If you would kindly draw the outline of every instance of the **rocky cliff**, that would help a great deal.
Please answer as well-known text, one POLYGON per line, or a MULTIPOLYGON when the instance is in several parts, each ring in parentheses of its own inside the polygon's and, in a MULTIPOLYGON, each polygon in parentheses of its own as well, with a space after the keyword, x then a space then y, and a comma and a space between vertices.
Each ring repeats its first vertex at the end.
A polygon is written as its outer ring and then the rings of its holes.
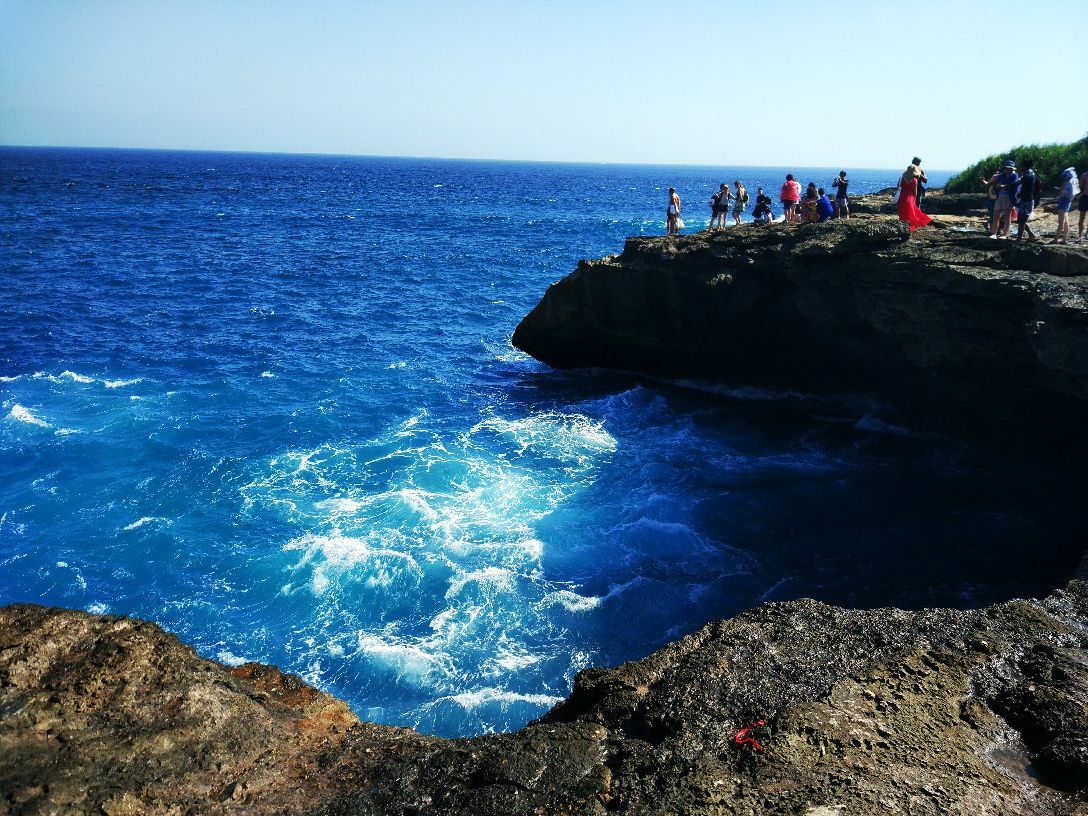
POLYGON ((550 287, 541 302, 517 327, 513 344, 555 368, 605 367, 669 378, 689 378, 825 392, 857 389, 882 395, 907 412, 915 423, 940 427, 962 435, 1023 442, 1029 451, 1083 450, 1088 433, 1088 252, 1070 247, 991 240, 983 233, 932 226, 913 235, 895 219, 863 216, 824 224, 741 228, 715 234, 629 239, 621 255, 581 263, 572 274, 550 287))
POLYGON ((0 609, 0 814, 474 814, 806 814, 1088 814, 1088 586, 1076 582, 1042 601, 1014 601, 983 610, 848 611, 805 600, 766 605, 729 621, 713 623, 644 660, 579 674, 572 694, 545 717, 516 733, 449 741, 357 721, 343 704, 272 668, 251 664, 233 669, 205 660, 151 623, 26 605, 0 609), (759 743, 737 742, 738 730, 762 720, 748 735, 759 743))

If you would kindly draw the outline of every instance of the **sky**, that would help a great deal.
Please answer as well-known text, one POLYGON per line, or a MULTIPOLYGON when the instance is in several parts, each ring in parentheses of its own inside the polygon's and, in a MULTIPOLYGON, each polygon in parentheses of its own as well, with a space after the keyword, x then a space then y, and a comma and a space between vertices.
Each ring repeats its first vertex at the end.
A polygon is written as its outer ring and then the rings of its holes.
POLYGON ((277 0, 0 0, 0 145, 92 146, 664 164, 901 167, 917 154, 930 168, 954 170, 1019 143, 1070 141, 1088 133, 1088 73, 1074 33, 1085 21, 1084 0, 935 0, 931 2, 759 0, 688 3, 594 0, 439 2, 423 0, 281 2, 277 0))

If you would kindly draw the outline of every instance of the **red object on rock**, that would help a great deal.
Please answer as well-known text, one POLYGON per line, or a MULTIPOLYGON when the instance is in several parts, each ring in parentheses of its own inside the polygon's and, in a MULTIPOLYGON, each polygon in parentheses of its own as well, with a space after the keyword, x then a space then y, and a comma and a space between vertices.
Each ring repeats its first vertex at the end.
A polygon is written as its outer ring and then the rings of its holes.
POLYGON ((734 740, 735 744, 740 745, 750 744, 757 752, 762 753, 764 750, 762 745, 753 737, 749 736, 749 732, 755 728, 765 726, 767 723, 763 720, 758 720, 741 729, 735 734, 734 740))

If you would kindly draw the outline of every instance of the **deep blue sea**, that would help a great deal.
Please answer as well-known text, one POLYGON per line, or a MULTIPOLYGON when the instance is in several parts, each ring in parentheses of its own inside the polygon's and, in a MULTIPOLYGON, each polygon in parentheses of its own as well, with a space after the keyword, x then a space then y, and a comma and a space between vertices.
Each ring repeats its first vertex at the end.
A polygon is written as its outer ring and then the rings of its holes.
MULTIPOLYGON (((707 224, 709 193, 734 177, 776 191, 787 169, 620 166, 173 152, 2 148, 0 152, 0 603, 35 602, 153 619, 211 659, 272 662, 343 698, 363 717, 449 736, 517 728, 568 693, 577 670, 641 657, 708 621, 769 601, 808 596, 855 606, 978 605, 1064 584, 1078 560, 1085 513, 1051 473, 899 424, 892 409, 862 395, 823 397, 686 383, 649 382, 615 372, 554 372, 511 347, 517 321, 580 259, 619 252, 626 236, 663 233, 667 187, 684 195, 688 228, 707 224)), ((847 170, 856 193, 890 186, 897 171, 847 170)), ((792 168, 801 181, 827 184, 838 169, 792 168)))

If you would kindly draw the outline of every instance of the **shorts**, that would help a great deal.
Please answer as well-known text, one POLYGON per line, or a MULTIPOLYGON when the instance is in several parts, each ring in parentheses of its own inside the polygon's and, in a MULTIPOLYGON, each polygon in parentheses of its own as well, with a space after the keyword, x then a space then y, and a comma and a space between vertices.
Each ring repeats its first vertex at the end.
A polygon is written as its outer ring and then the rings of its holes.
POLYGON ((1072 201, 1068 198, 1063 196, 1058 199, 1057 204, 1057 208, 1059 212, 1069 212, 1072 206, 1072 201))
POLYGON ((1034 208, 1033 200, 1021 201, 1017 206, 1018 216, 1017 223, 1021 225, 1026 224, 1034 208))
POLYGON ((745 209, 745 205, 741 204, 736 204, 732 210, 732 214, 736 216, 742 214, 745 209))
POLYGON ((845 196, 841 197, 836 197, 835 202, 838 207, 848 207, 848 198, 845 196))
POLYGON ((1003 215, 1009 212, 1012 208, 1012 202, 1009 195, 999 195, 994 204, 994 215, 1003 215))
POLYGON ((784 208, 788 209, 797 206, 800 202, 796 200, 789 200, 781 199, 781 202, 784 208))
POLYGON ((1081 193, 1079 200, 1078 208, 1080 213, 1084 213, 1088 212, 1088 193, 1081 193))

